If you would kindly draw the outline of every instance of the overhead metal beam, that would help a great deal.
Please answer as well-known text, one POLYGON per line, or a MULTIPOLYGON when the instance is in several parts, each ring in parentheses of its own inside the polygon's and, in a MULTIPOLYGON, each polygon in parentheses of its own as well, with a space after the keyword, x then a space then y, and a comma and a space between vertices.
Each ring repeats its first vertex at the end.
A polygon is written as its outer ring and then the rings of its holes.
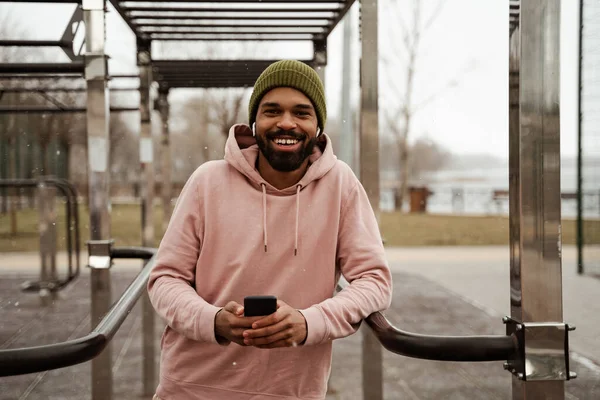
MULTIPOLYGON (((49 1, 41 0, 11 0, 9 1, 4 1, 2 2, 17 3, 49 3, 49 1)), ((83 0, 53 0, 50 2, 55 3, 59 3, 63 4, 67 3, 76 4, 81 4, 83 0)))
POLYGON ((279 28, 328 28, 327 24, 304 23, 272 24, 233 24, 229 23, 223 24, 209 24, 187 23, 169 23, 160 22, 156 23, 138 23, 134 25, 139 28, 178 28, 176 27, 183 28, 268 28, 272 29, 279 28))
MULTIPOLYGON (((9 93, 29 93, 33 92, 38 93, 64 92, 68 93, 72 92, 77 93, 83 92, 87 92, 87 88, 82 87, 78 88, 74 88, 58 87, 54 88, 50 87, 38 88, 26 88, 22 87, 18 88, 10 87, 12 88, 0 88, 0 92, 9 93)), ((109 92, 124 91, 136 91, 140 88, 128 88, 109 88, 109 92)))
POLYGON ((340 11, 334 20, 331 24, 328 30, 328 34, 332 32, 339 23, 345 16, 354 3, 354 0, 348 0, 345 5, 340 11))
POLYGON ((261 35, 259 38, 257 34, 250 37, 218 37, 206 35, 164 35, 154 34, 150 36, 152 40, 161 41, 262 41, 266 40, 271 41, 310 41, 322 37, 321 35, 305 35, 301 36, 293 35, 286 36, 276 35, 271 36, 261 35))
MULTIPOLYGON (((257 16, 239 16, 233 15, 229 16, 215 15, 202 16, 196 15, 172 15, 168 16, 162 15, 136 15, 134 16, 130 16, 131 21, 138 25, 135 21, 142 20, 221 20, 249 20, 256 21, 257 16)), ((261 15, 259 20, 300 20, 298 21, 307 20, 328 20, 332 21, 336 18, 332 16, 285 16, 269 15, 267 16, 261 15)))
POLYGON ((6 63, 0 64, 0 74, 18 74, 41 73, 84 73, 84 62, 74 62, 72 63, 6 63))
POLYGON ((172 7, 135 6, 131 7, 121 7, 128 17, 133 12, 146 12, 165 13, 169 12, 178 13, 203 12, 218 13, 270 13, 305 14, 331 12, 338 13, 346 7, 337 7, 313 9, 305 8, 281 8, 275 7, 253 8, 218 8, 196 7, 172 7))
MULTIPOLYGON (((0 106, 0 114, 24 114, 33 113, 50 114, 73 113, 83 113, 87 112, 87 108, 83 107, 57 108, 42 106, 0 106)), ((139 107, 110 107, 110 112, 135 112, 139 111, 139 107)))
MULTIPOLYGON (((281 3, 304 4, 338 4, 345 3, 345 0, 257 0, 227 0, 209 1, 187 0, 176 0, 177 3, 214 3, 252 3, 257 4, 264 3, 262 4, 271 3, 281 3)), ((120 1, 115 1, 120 4, 123 3, 165 3, 165 1, 131 0, 120 1)))
POLYGON ((11 47, 13 46, 18 47, 71 47, 73 43, 69 42, 50 40, 0 40, 0 47, 11 47))
POLYGON ((37 80, 54 79, 52 80, 61 79, 80 79, 84 77, 80 74, 29 74, 31 73, 23 74, 6 74, 0 71, 0 80, 22 80, 33 79, 37 80))
POLYGON ((241 35, 259 35, 263 34, 282 35, 305 34, 309 35, 316 34, 324 34, 324 31, 312 31, 302 30, 285 32, 267 31, 247 29, 243 30, 234 30, 230 29, 219 31, 212 29, 203 30, 193 29, 187 30, 144 30, 143 32, 153 35, 158 34, 168 35, 195 34, 210 34, 217 37, 220 35, 232 35, 236 34, 241 35))
POLYGON ((132 23, 130 18, 120 6, 119 1, 115 0, 109 0, 117 12, 128 26, 138 39, 145 39, 147 38, 143 36, 145 35, 140 35, 136 30, 134 25, 132 23))

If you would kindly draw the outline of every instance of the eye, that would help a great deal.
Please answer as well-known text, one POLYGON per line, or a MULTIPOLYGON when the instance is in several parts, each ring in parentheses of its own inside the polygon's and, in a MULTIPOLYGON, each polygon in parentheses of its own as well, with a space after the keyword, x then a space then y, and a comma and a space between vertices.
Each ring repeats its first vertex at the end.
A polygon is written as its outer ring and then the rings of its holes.
POLYGON ((275 115, 279 113, 279 110, 275 109, 268 109, 263 112, 266 114, 271 115, 275 115))
POLYGON ((309 112, 305 111, 297 111, 296 114, 300 116, 309 116, 310 114, 309 112))

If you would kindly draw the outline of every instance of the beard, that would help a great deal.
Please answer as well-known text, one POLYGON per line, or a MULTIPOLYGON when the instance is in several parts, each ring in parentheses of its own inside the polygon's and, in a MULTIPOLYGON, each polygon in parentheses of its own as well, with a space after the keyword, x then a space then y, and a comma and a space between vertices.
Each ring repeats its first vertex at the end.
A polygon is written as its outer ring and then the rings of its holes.
POLYGON ((303 163, 312 153, 317 141, 316 137, 310 138, 305 134, 301 134, 293 131, 278 130, 273 132, 268 132, 263 136, 257 134, 255 139, 260 150, 273 169, 282 172, 291 172, 300 168, 303 163), (275 148, 273 140, 278 137, 284 135, 299 140, 301 145, 298 150, 292 152, 288 151, 280 151, 275 148))

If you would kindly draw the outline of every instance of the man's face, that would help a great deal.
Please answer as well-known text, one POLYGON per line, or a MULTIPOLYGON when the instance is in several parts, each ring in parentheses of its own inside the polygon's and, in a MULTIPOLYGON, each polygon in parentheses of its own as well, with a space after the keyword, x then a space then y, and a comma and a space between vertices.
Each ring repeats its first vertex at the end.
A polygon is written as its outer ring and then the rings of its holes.
POLYGON ((301 167, 306 158, 310 156, 316 143, 316 134, 318 121, 315 110, 309 98, 299 91, 291 88, 275 88, 264 95, 258 107, 256 119, 256 138, 259 149, 272 167, 276 170, 283 172, 289 172, 294 171, 301 167))

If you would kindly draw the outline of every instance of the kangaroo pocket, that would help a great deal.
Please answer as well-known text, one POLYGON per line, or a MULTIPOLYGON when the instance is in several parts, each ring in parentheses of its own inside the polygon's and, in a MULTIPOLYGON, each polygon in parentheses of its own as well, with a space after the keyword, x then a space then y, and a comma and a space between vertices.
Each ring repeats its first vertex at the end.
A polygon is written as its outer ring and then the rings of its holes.
POLYGON ((163 348, 161 373, 170 380, 228 390, 304 398, 319 398, 324 396, 331 362, 331 345, 326 345, 278 349, 262 349, 240 346, 233 343, 227 346, 196 342, 179 336, 177 340, 163 348))

